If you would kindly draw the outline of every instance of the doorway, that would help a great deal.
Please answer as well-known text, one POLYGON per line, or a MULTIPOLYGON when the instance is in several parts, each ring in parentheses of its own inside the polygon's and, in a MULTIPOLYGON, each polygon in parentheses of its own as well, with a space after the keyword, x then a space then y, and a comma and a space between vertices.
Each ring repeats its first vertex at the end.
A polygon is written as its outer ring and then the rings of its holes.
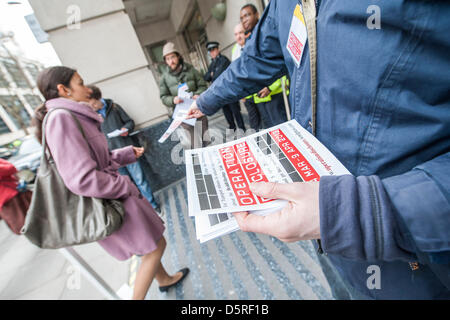
POLYGON ((189 57, 191 62, 194 67, 202 73, 206 72, 208 68, 207 52, 205 46, 208 40, 205 28, 205 24, 200 12, 197 2, 195 0, 195 3, 192 15, 182 33, 184 39, 189 53, 189 57))

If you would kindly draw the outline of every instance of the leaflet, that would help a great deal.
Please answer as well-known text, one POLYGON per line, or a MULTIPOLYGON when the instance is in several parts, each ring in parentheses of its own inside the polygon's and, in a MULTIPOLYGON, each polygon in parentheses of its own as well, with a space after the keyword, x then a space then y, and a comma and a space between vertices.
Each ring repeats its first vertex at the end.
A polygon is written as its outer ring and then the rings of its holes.
POLYGON ((197 239, 202 243, 213 239, 239 230, 239 226, 236 220, 232 214, 226 213, 221 214, 201 215, 195 215, 195 222, 197 239))
POLYGON ((192 98, 192 93, 189 93, 187 84, 184 83, 178 86, 178 97, 184 101, 178 104, 177 104, 173 114, 173 119, 178 119, 183 118, 182 122, 187 124, 191 126, 195 126, 197 119, 193 118, 194 119, 186 119, 187 113, 191 106, 194 101, 192 98))
POLYGON ((172 118, 174 118, 169 127, 163 135, 158 141, 160 143, 164 143, 181 124, 181 123, 185 123, 191 126, 195 126, 196 120, 195 118, 191 119, 186 119, 188 112, 194 100, 192 98, 192 93, 188 93, 188 87, 186 83, 184 83, 178 86, 178 97, 184 101, 176 105, 172 118))
POLYGON ((112 138, 117 137, 129 131, 127 130, 129 129, 124 128, 122 129, 117 129, 107 134, 108 139, 109 138, 112 138))
POLYGON ((235 141, 202 149, 186 150, 186 165, 188 192, 189 216, 195 216, 200 226, 202 220, 198 217, 205 215, 229 214, 233 212, 246 211, 263 215, 279 210, 286 205, 286 201, 262 198, 252 193, 249 187, 252 182, 270 182, 285 183, 319 181, 321 176, 350 174, 348 170, 338 161, 334 155, 313 136, 293 120, 235 141))
POLYGON ((195 126, 197 119, 193 118, 194 119, 186 119, 189 109, 192 104, 194 100, 193 99, 185 98, 182 103, 178 104, 175 109, 173 115, 173 119, 182 119, 182 122, 187 124, 191 126, 195 126))
POLYGON ((158 141, 160 143, 164 143, 171 135, 181 124, 183 121, 183 119, 181 118, 176 118, 178 119, 173 120, 169 127, 163 135, 158 141))

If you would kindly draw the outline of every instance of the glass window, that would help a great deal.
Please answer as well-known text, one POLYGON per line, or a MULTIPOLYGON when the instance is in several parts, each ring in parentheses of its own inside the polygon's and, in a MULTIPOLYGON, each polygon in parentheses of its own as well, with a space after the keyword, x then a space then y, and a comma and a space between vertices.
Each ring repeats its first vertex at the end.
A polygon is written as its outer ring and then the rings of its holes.
POLYGON ((11 132, 11 131, 1 117, 0 118, 0 134, 8 133, 11 132))
POLYGON ((30 126, 31 118, 24 106, 17 96, 2 95, 4 96, 0 96, 0 103, 4 108, 7 113, 11 116, 11 118, 18 128, 21 128, 30 126))
POLYGON ((200 10, 197 3, 195 3, 195 7, 191 18, 188 24, 185 28, 182 33, 185 41, 187 45, 189 51, 189 55, 192 65, 203 74, 208 69, 207 52, 205 45, 208 40, 205 28, 205 24, 201 15, 200 10))
POLYGON ((39 96, 27 94, 24 96, 29 105, 34 109, 35 109, 43 103, 43 101, 39 96))
POLYGON ((9 83, 6 79, 3 73, 0 70, 0 88, 7 88, 9 87, 9 83))
POLYGON ((17 64, 13 59, 6 58, 2 58, 3 62, 7 70, 19 88, 28 88, 30 87, 27 80, 22 72, 20 68, 17 64))
POLYGON ((39 72, 39 68, 36 65, 32 64, 27 64, 26 68, 30 74, 35 83, 36 83, 39 72))
POLYGON ((4 47, 4 45, 0 45, 0 54, 3 56, 7 56, 9 53, 8 52, 4 47))

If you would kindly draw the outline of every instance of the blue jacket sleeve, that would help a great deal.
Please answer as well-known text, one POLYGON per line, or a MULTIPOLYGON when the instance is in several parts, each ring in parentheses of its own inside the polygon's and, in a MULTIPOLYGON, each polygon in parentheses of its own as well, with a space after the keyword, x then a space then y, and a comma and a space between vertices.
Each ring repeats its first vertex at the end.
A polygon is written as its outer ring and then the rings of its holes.
POLYGON ((322 178, 320 189, 320 212, 322 245, 325 252, 339 255, 345 258, 357 260, 375 261, 379 260, 388 261, 400 260, 409 261, 418 261, 416 249, 427 254, 431 262, 440 263, 447 263, 450 249, 450 177, 446 173, 450 172, 450 156, 448 152, 401 175, 382 179, 376 176, 362 177, 344 176, 322 178))
POLYGON ((284 61, 283 53, 278 36, 277 11, 277 1, 271 1, 265 11, 246 44, 240 58, 234 61, 197 100, 197 105, 202 112, 207 115, 211 115, 220 109, 221 106, 234 102, 243 97, 248 96, 271 84, 276 80, 287 73, 287 69, 284 61))

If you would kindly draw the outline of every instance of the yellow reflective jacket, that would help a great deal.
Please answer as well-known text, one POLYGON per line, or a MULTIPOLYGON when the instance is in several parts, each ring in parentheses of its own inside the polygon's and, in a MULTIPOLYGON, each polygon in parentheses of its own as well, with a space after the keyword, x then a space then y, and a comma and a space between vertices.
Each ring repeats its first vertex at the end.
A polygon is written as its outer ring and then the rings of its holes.
POLYGON ((273 84, 268 87, 271 92, 270 93, 267 97, 262 98, 258 97, 258 94, 256 93, 245 98, 248 99, 246 100, 253 98, 255 104, 258 104, 263 102, 267 102, 272 100, 272 96, 283 92, 282 83, 282 81, 285 81, 286 85, 287 93, 288 96, 289 94, 289 81, 286 76, 283 76, 283 77, 274 82, 273 84))

